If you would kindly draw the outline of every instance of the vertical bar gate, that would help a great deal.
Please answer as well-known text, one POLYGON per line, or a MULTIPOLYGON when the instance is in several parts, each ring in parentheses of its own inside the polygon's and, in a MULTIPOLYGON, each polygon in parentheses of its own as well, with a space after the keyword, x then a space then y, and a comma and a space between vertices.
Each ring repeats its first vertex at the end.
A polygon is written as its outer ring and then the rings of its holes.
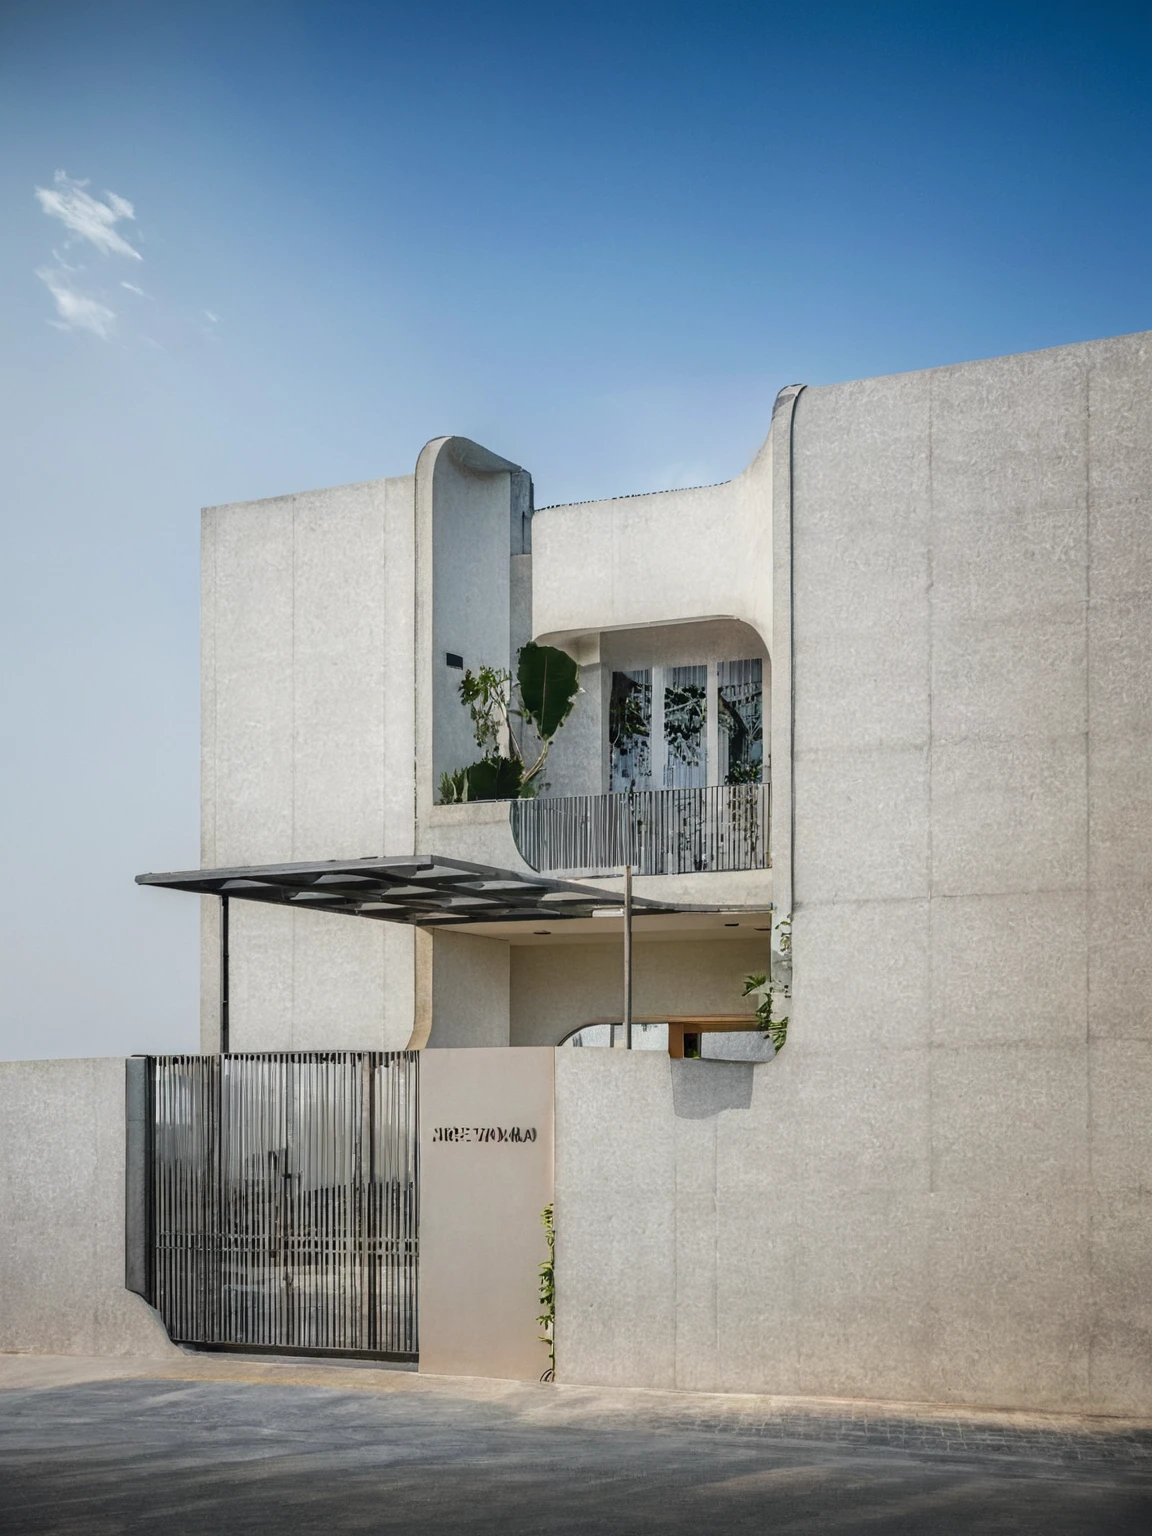
POLYGON ((351 1354, 413 1360, 417 1357, 418 1054, 414 1052, 297 1052, 250 1055, 161 1057, 151 1060, 151 1298, 174 1341, 193 1344, 351 1354))

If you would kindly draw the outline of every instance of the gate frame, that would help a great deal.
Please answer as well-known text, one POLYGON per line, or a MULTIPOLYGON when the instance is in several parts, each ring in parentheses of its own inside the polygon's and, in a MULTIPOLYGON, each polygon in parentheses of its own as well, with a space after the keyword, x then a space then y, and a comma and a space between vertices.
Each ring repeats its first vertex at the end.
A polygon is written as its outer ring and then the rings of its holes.
MULTIPOLYGON (((348 1049, 344 1050, 195 1053, 174 1053, 174 1057, 217 1063, 220 1070, 229 1058, 281 1059, 309 1058, 315 1061, 358 1056, 363 1076, 355 1171, 360 1185, 359 1211, 362 1272, 359 1321, 363 1338, 369 1336, 373 1307, 379 1296, 379 1264, 367 1263, 371 1210, 370 1192, 375 1161, 375 1118, 378 1102, 377 1068, 391 1058, 406 1058, 414 1076, 415 1102, 410 1128, 410 1147, 416 1210, 411 1234, 417 1246, 413 1265, 412 1331, 417 1348, 407 1351, 236 1341, 175 1341, 177 1347, 196 1352, 233 1353, 372 1360, 417 1368, 419 1359, 419 1052, 348 1049)), ((125 1289, 140 1296, 159 1314, 156 1297, 155 1150, 155 1069, 162 1056, 138 1055, 125 1059, 125 1289)), ((215 1129, 213 1164, 219 1164, 220 1121, 215 1129)), ((161 1324, 172 1337, 161 1315, 161 1324)), ((375 1235, 383 1243, 384 1232, 375 1235)))

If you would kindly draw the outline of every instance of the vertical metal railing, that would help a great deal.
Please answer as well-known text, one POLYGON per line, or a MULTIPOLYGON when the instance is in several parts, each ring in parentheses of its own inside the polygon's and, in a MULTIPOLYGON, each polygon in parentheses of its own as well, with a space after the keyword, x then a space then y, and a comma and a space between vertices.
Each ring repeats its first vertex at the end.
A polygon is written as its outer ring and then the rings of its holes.
POLYGON ((153 1300, 174 1340, 186 1343, 363 1353, 412 1358, 417 1354, 418 1164, 418 1055, 410 1052, 333 1052, 155 1058, 152 1062, 152 1167, 153 1300))
POLYGON ((707 787, 632 791, 592 796, 548 797, 510 802, 511 828, 520 854, 535 871, 586 875, 610 873, 630 864, 640 875, 747 870, 768 867, 770 788, 769 784, 742 784, 707 787))

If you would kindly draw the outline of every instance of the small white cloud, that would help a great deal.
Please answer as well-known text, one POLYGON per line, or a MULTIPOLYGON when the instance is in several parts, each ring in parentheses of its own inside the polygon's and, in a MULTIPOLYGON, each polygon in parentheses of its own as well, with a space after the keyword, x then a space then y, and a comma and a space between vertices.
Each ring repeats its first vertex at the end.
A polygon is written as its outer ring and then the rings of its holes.
POLYGON ((105 254, 118 254, 142 261, 141 256, 116 229, 116 224, 123 220, 135 220, 133 204, 113 193, 106 193, 107 202, 100 201, 84 190, 90 183, 69 178, 64 171, 55 171, 53 189, 35 188, 35 195, 43 211, 49 216, 59 219, 75 237, 87 241, 105 254))
POLYGON ((126 281, 120 281, 120 287, 141 297, 147 297, 145 292, 141 287, 126 281))
POLYGON ((203 312, 206 318, 213 324, 219 323, 219 318, 216 314, 209 310, 205 309, 203 312))
POLYGON ((59 319, 50 323, 61 329, 85 329, 103 339, 110 339, 115 327, 116 313, 97 300, 70 287, 61 273, 50 269, 39 269, 36 274, 48 288, 54 298, 59 319))

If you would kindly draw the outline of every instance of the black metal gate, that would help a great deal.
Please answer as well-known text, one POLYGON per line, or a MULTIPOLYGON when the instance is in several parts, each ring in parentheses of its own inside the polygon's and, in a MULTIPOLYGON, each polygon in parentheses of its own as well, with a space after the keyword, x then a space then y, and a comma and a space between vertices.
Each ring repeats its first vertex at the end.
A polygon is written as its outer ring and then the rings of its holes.
POLYGON ((143 1199, 149 1210, 148 1290, 174 1341, 191 1344, 347 1353, 414 1360, 417 1354, 418 1056, 415 1052, 333 1052, 153 1058, 149 1064, 150 1187, 143 1199))

